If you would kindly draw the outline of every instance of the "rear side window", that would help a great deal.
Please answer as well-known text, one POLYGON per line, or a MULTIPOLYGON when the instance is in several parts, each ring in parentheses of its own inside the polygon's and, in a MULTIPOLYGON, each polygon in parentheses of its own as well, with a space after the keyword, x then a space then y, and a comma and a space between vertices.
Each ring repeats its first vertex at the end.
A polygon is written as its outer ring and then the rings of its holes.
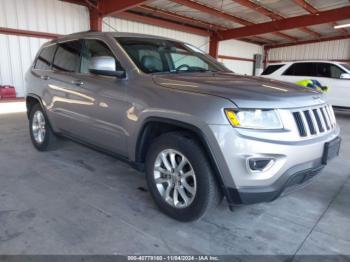
POLYGON ((53 65, 53 69, 61 71, 70 72, 78 72, 80 67, 80 56, 82 48, 82 42, 78 40, 76 41, 72 41, 58 44, 58 46, 54 60, 53 65))
POLYGON ((37 58, 34 68, 40 70, 50 70, 51 68, 52 62, 56 49, 57 46, 56 45, 52 45, 42 49, 42 50, 37 58))
MULTIPOLYGON (((97 40, 84 40, 84 47, 82 52, 81 71, 83 73, 89 73, 89 68, 92 61, 95 57, 102 57, 104 56, 115 57, 110 49, 103 41, 97 40)), ((115 59, 116 66, 116 70, 123 70, 119 62, 115 59)))
POLYGON ((322 77, 333 78, 337 78, 339 79, 342 73, 345 73, 341 68, 333 64, 325 63, 318 63, 317 66, 317 76, 322 77))
POLYGON ((316 67, 316 63, 295 63, 292 65, 285 71, 283 75, 298 76, 314 76, 318 75, 316 73, 317 69, 316 67))
POLYGON ((276 65, 271 65, 266 68, 263 72, 262 75, 269 75, 273 73, 285 65, 283 64, 280 64, 276 65))
POLYGON ((342 64, 343 67, 349 71, 350 71, 350 64, 342 64))

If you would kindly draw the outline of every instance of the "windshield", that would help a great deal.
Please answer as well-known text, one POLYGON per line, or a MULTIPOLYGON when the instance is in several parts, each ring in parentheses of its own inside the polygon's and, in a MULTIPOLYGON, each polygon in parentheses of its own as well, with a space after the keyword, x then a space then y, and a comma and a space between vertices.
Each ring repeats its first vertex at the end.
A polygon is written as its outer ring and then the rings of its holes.
POLYGON ((188 44, 162 39, 130 37, 118 37, 117 40, 137 66, 145 73, 164 73, 193 72, 202 72, 213 71, 211 72, 223 71, 228 72, 229 70, 212 58, 208 56, 201 50, 188 44))
POLYGON ((350 72, 350 64, 342 64, 342 66, 350 72))

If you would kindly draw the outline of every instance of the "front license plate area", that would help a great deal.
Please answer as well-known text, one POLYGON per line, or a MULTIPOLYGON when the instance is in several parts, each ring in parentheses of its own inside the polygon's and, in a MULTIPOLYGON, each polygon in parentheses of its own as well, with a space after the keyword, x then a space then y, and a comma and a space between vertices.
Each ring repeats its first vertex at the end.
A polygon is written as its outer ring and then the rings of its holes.
POLYGON ((333 140, 329 142, 325 143, 323 156, 322 159, 322 164, 326 165, 329 161, 330 160, 338 156, 339 155, 341 140, 342 139, 338 137, 333 140))

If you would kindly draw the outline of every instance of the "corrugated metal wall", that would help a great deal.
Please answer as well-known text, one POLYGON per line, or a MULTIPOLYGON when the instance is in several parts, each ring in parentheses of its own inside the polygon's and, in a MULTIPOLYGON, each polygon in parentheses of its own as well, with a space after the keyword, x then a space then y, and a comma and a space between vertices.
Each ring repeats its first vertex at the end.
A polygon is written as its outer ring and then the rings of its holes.
MULTIPOLYGON (((237 57, 250 59, 254 59, 254 54, 263 54, 263 47, 258 45, 252 44, 246 42, 235 40, 228 40, 220 42, 219 49, 219 55, 237 57)), ((223 59, 218 59, 222 62, 231 70, 239 74, 243 74, 252 75, 253 73, 253 62, 246 61, 242 61, 223 59)))
MULTIPOLYGON (((80 31, 84 31, 89 29, 89 15, 88 10, 84 7, 55 0, 0 0, 0 27, 6 27, 10 28, 53 33, 60 34, 67 34, 80 31)), ((24 75, 33 60, 38 49, 47 40, 35 38, 4 35, 0 34, 0 84, 8 84, 16 86, 17 96, 24 96, 24 75)))
POLYGON ((338 59, 350 59, 350 41, 348 38, 343 40, 329 41, 310 44, 301 45, 279 48, 275 48, 270 50, 268 60, 279 61, 304 60, 321 59, 325 60, 338 59))

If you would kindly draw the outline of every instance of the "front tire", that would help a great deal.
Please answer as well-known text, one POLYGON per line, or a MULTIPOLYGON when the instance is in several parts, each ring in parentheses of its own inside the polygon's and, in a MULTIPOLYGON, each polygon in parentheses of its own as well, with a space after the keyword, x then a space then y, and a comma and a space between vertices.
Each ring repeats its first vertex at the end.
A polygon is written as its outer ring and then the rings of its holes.
POLYGON ((34 147, 40 151, 48 151, 56 148, 57 138, 53 132, 51 128, 47 118, 40 104, 35 104, 29 114, 29 128, 31 140, 34 147))
POLYGON ((167 215, 177 220, 187 222, 196 220, 202 217, 209 208, 217 206, 220 201, 221 195, 218 186, 208 160, 201 146, 196 140, 185 136, 181 133, 168 133, 156 138, 152 144, 147 154, 146 163, 146 177, 149 190, 157 206, 167 215))

